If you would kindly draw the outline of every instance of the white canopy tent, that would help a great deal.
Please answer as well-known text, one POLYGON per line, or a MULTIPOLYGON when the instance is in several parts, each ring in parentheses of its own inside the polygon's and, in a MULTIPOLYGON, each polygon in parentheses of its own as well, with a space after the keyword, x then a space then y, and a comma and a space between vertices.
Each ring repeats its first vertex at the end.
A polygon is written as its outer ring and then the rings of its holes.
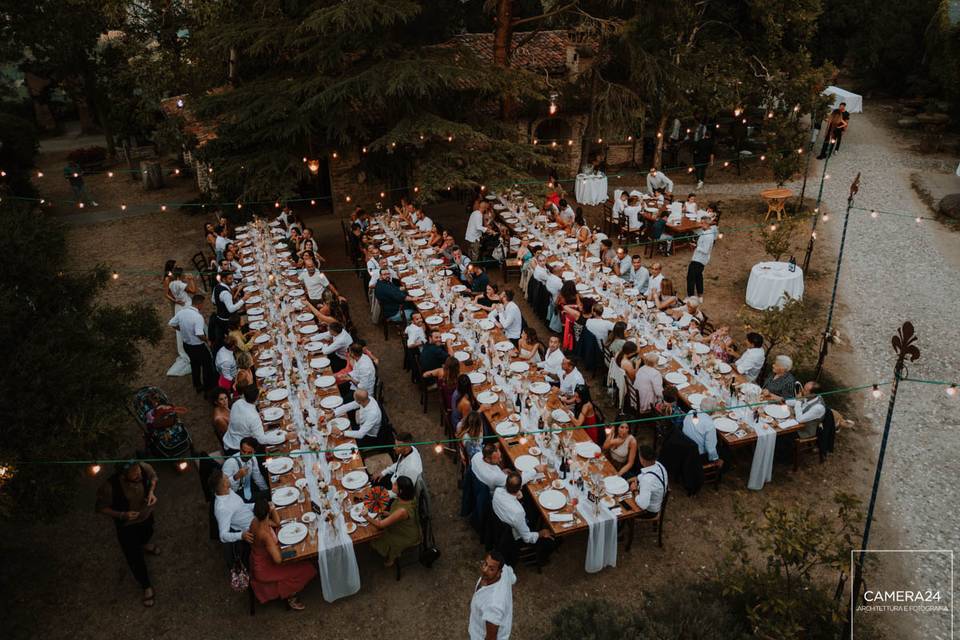
POLYGON ((833 97, 833 102, 830 109, 836 109, 842 101, 846 104, 846 110, 851 113, 862 113, 863 109, 863 101, 862 96, 835 86, 828 86, 822 93, 822 95, 828 95, 833 97))

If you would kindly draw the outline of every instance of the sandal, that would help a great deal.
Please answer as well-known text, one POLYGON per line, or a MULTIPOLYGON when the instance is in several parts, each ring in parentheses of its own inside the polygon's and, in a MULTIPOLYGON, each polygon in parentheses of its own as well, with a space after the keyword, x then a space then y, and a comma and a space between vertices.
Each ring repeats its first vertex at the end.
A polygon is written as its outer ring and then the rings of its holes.
POLYGON ((297 611, 301 611, 305 609, 305 605, 301 602, 300 602, 296 596, 293 596, 287 599, 286 603, 289 610, 297 611))
POLYGON ((143 551, 148 554, 155 556, 161 555, 161 550, 159 546, 155 544, 143 545, 143 551))
POLYGON ((142 599, 143 606, 149 608, 154 606, 155 602, 155 594, 152 588, 150 588, 145 590, 144 595, 142 599), (147 595, 147 591, 151 592, 147 595))

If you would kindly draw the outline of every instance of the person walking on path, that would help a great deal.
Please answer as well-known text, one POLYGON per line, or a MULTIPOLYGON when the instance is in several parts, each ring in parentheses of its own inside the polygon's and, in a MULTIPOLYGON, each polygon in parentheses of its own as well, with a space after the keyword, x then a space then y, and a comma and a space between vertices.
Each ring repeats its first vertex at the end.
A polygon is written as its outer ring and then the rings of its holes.
POLYGON ((69 161, 63 170, 64 177, 68 180, 78 205, 89 204, 92 206, 98 206, 98 202, 94 201, 86 189, 82 167, 74 161, 69 161))
POLYGON ((516 575, 500 553, 494 550, 488 553, 481 562, 481 576, 477 583, 471 600, 468 633, 470 640, 508 640, 511 634, 513 613, 512 591, 513 585, 516 581, 516 575))

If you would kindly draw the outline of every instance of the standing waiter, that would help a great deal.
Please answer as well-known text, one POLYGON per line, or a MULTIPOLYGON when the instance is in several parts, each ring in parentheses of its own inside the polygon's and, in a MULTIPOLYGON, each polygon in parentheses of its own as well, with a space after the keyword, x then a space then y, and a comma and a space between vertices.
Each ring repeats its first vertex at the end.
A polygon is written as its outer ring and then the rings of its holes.
POLYGON ((245 305, 246 295, 234 302, 234 293, 233 289, 234 275, 233 271, 223 271, 220 275, 218 284, 214 288, 214 299, 216 307, 211 324, 211 339, 213 343, 214 356, 222 343, 229 330, 230 317, 245 305))

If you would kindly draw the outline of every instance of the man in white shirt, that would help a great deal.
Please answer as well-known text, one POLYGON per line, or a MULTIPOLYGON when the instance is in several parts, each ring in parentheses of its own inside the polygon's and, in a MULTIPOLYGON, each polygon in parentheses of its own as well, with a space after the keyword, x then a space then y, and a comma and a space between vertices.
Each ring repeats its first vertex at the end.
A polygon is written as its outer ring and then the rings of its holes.
POLYGON ((602 317, 604 310, 603 306, 599 303, 594 305, 592 312, 593 317, 589 318, 585 324, 585 328, 594 335, 600 346, 604 344, 610 332, 614 328, 614 323, 602 317))
POLYGON ((669 481, 667 472, 664 466, 656 460, 656 454, 651 446, 643 445, 638 448, 641 470, 637 477, 637 488, 636 505, 643 510, 639 517, 644 519, 655 518, 661 509, 663 500, 666 493, 669 481))
POLYGON ((559 378, 560 395, 570 397, 574 394, 578 385, 585 384, 583 376, 568 358, 564 358, 562 365, 562 372, 559 378))
POLYGON ((228 229, 224 226, 220 228, 220 229, 215 241, 215 247, 216 258, 218 262, 223 259, 223 256, 228 244, 232 243, 234 241, 228 237, 228 229))
POLYGON ((432 231, 434 224, 431 218, 430 218, 422 211, 417 211, 417 217, 416 226, 419 231, 424 233, 428 233, 432 231))
POLYGON ((235 343, 233 337, 227 336, 224 340, 224 344, 217 352, 215 360, 215 366, 220 375, 233 386, 233 382, 237 373, 237 365, 235 357, 235 343))
POLYGON ((616 259, 613 268, 613 272, 621 278, 625 280, 630 280, 632 277, 632 258, 628 256, 626 250, 622 247, 618 247, 616 250, 616 259))
POLYGON ((562 272, 562 265, 558 264, 550 268, 547 277, 546 275, 545 287, 553 300, 555 300, 563 285, 563 281, 560 275, 562 272))
POLYGON ((557 222, 561 227, 566 228, 570 227, 575 220, 575 213, 572 207, 567 202, 564 198, 559 201, 559 210, 557 216, 557 222))
POLYGON ((717 227, 712 220, 703 220, 701 224, 701 228, 695 249, 688 266, 687 277, 687 296, 703 296, 703 270, 710 260, 715 240, 718 233, 717 227))
POLYGON ((264 432, 262 420, 257 410, 256 403, 260 392, 255 385, 249 385, 242 390, 242 397, 237 400, 231 408, 227 431, 223 437, 223 453, 230 456, 240 450, 241 440, 246 437, 254 437, 259 443, 264 443, 264 432))
POLYGON ((222 467, 222 474, 228 479, 230 487, 245 502, 254 503, 259 494, 268 491, 269 487, 261 472, 258 462, 255 455, 258 451, 258 441, 252 437, 244 437, 240 442, 240 451, 225 460, 222 467))
POLYGON ((516 345, 521 335, 523 322, 522 313, 519 307, 514 300, 515 295, 512 289, 506 289, 501 293, 501 297, 505 302, 503 308, 494 312, 495 320, 503 330, 507 338, 516 345))
POLYGON ((550 272, 547 266, 547 257, 540 253, 536 257, 536 264, 533 271, 532 277, 543 284, 545 284, 550 274, 550 272))
POLYGON ((649 288, 650 277, 650 273, 646 268, 642 266, 642 260, 640 254, 634 254, 631 259, 631 275, 630 279, 634 287, 638 289, 641 295, 646 295, 649 288))
POLYGON ((515 573, 498 551, 494 550, 488 553, 484 558, 481 569, 481 576, 476 585, 471 601, 468 634, 470 640, 509 640, 512 627, 513 608, 512 603, 512 588, 516 580, 515 573))
POLYGON ((626 190, 620 192, 620 194, 618 199, 613 203, 611 214, 613 221, 619 221, 628 203, 628 194, 626 190))
POLYGON ((411 349, 420 347, 427 342, 422 313, 417 312, 412 315, 411 322, 404 330, 407 343, 407 347, 411 349))
POLYGON ((506 486, 495 489, 492 500, 492 507, 495 514, 500 521, 510 527, 515 541, 536 545, 538 560, 542 564, 555 546, 552 533, 546 527, 538 532, 531 531, 526 519, 526 513, 521 503, 522 497, 522 480, 520 474, 514 471, 507 473, 506 486))
POLYGON ((741 354, 740 358, 736 361, 735 366, 736 370, 750 382, 755 382, 761 371, 765 361, 765 352, 763 348, 763 336, 754 332, 749 332, 746 337, 750 347, 741 354))
POLYGON ((318 334, 318 339, 322 341, 330 341, 321 350, 324 355, 328 356, 331 361, 331 371, 338 372, 346 366, 349 347, 353 343, 353 339, 350 335, 339 322, 334 322, 328 325, 328 331, 318 334))
POLYGON ((370 246, 367 253, 368 257, 366 264, 366 268, 370 277, 368 287, 373 290, 380 276, 380 272, 379 249, 375 246, 370 246))
MULTIPOLYGON (((492 493, 496 488, 505 486, 507 478, 507 472, 500 466, 501 460, 501 453, 498 445, 488 441, 470 460, 471 469, 477 479, 488 487, 492 493)), ((546 469, 546 465, 538 465, 532 470, 523 471, 521 475, 521 484, 527 484, 546 469)))
POLYGON ((483 225, 483 215, 481 202, 477 199, 474 210, 470 214, 464 238, 469 247, 469 256, 471 260, 476 261, 479 256, 480 242, 483 232, 487 230, 483 225))
POLYGON ((657 189, 667 194, 673 194, 674 182, 666 176, 663 172, 659 171, 655 167, 650 169, 647 178, 647 192, 652 195, 657 189))
POLYGON ((543 359, 538 365, 546 374, 558 379, 562 372, 562 367, 565 357, 560 347, 560 339, 556 336, 551 336, 548 341, 548 346, 543 359))
POLYGON ((658 356, 656 352, 646 352, 643 357, 643 365, 637 370, 633 384, 638 396, 639 413, 645 413, 653 409, 656 403, 663 399, 663 377, 659 370, 655 368, 658 361, 658 356))
POLYGON ((376 400, 370 397, 366 390, 358 390, 354 395, 354 400, 337 407, 334 412, 336 416, 341 416, 355 410, 354 420, 358 428, 342 432, 344 436, 357 439, 358 446, 362 447, 375 445, 381 428, 382 414, 380 407, 376 400))
POLYGON ((451 265, 455 274, 463 282, 467 282, 469 277, 469 266, 471 263, 471 259, 464 255, 460 247, 455 245, 451 249, 451 255, 453 260, 451 265))
POLYGON ((369 393, 373 393, 376 381, 377 375, 376 367, 371 357, 365 353, 362 344, 355 342, 349 347, 349 356, 352 366, 348 375, 351 389, 354 393, 361 389, 369 393))
POLYGON ((192 380, 195 390, 199 393, 214 388, 217 383, 213 360, 208 344, 206 332, 206 323, 201 311, 206 300, 202 294, 195 294, 192 298, 192 305, 184 307, 168 322, 168 326, 172 327, 180 332, 184 348, 190 362, 192 380))
POLYGON ((647 291, 647 295, 651 300, 655 294, 659 294, 661 289, 661 285, 664 278, 662 271, 662 265, 658 262, 654 262, 650 268, 650 276, 649 285, 647 291))
POLYGON ((326 289, 331 286, 329 279, 321 272, 316 268, 316 264, 311 256, 303 255, 304 267, 299 273, 299 279, 303 282, 308 298, 312 304, 316 305, 322 302, 323 294, 326 289))
POLYGON ((381 483, 391 489, 398 477, 403 476, 408 477, 415 486, 423 471, 422 460, 418 449, 410 444, 414 442, 413 436, 408 432, 401 432, 396 435, 396 442, 395 451, 398 457, 396 461, 384 469, 375 479, 375 483, 381 483))
POLYGON ((802 388, 796 399, 787 399, 786 403, 794 406, 795 419, 803 426, 797 434, 802 438, 811 438, 816 436, 820 425, 828 409, 821 396, 815 394, 820 386, 814 381, 808 381, 802 388))
POLYGON ((240 541, 248 529, 253 518, 253 503, 245 503, 235 492, 231 491, 228 479, 223 473, 213 472, 209 480, 211 490, 214 495, 214 515, 217 522, 220 542, 227 544, 240 541))
POLYGON ((683 433, 698 446, 700 456, 710 462, 719 461, 722 466, 723 462, 719 457, 717 450, 717 433, 711 414, 717 407, 717 402, 713 397, 707 396, 701 402, 700 411, 690 411, 684 419, 682 429, 683 433))

